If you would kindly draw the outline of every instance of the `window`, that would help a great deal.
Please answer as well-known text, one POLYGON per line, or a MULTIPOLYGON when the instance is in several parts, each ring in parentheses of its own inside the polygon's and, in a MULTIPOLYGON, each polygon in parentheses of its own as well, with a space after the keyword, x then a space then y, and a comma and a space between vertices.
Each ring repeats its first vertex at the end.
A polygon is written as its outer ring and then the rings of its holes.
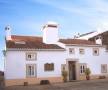
POLYGON ((84 49, 79 49, 79 54, 84 54, 84 49))
POLYGON ((66 70, 66 64, 61 64, 61 71, 62 71, 66 70))
POLYGON ((101 73, 107 73, 107 64, 101 64, 101 73))
POLYGON ((99 49, 97 48, 93 48, 93 55, 98 56, 99 54, 99 49))
POLYGON ((54 64, 52 63, 48 63, 44 64, 44 71, 54 71, 54 64))
POLYGON ((80 74, 84 74, 86 67, 87 69, 86 63, 80 63, 80 74))
POLYGON ((29 77, 35 77, 36 75, 36 65, 34 64, 27 64, 26 67, 26 76, 29 77))
POLYGON ((32 52, 34 53, 30 52, 27 52, 26 55, 26 60, 36 60, 36 53, 32 52))
POLYGON ((75 52, 74 48, 69 48, 69 54, 75 54, 75 52))

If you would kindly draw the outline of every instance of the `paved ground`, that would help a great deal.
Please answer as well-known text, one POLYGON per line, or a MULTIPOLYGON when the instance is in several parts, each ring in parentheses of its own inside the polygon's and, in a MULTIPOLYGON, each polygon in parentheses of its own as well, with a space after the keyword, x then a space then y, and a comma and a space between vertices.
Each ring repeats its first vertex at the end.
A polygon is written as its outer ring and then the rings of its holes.
POLYGON ((23 86, 16 86, 6 87, 5 90, 108 90, 108 79, 100 79, 102 80, 97 80, 83 81, 72 82, 62 83, 47 85, 37 85, 23 86))

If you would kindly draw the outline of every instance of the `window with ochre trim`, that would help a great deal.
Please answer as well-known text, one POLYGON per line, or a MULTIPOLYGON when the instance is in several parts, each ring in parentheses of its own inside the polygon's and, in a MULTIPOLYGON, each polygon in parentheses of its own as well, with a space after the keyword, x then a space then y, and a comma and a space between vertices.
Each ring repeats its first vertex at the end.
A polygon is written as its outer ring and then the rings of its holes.
POLYGON ((98 56, 99 54, 99 48, 93 48, 93 54, 94 56, 98 56))
POLYGON ((87 64, 85 63, 80 63, 79 66, 80 74, 84 74, 85 71, 87 67, 87 64))
POLYGON ((73 48, 69 48, 69 54, 75 54, 75 49, 73 48))
POLYGON ((29 77, 35 77, 36 75, 36 64, 27 64, 26 67, 26 76, 29 77))
POLYGON ((33 52, 27 52, 26 55, 26 60, 36 60, 37 54, 33 52))
POLYGON ((84 49, 80 48, 79 50, 79 54, 84 54, 85 53, 84 49))

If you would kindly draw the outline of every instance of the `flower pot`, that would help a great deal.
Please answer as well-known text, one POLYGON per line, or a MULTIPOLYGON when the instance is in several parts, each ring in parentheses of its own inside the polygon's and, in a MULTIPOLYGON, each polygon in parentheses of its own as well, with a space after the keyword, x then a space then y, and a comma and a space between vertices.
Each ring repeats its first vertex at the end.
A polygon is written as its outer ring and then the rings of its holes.
POLYGON ((90 76, 88 74, 86 77, 86 80, 90 80, 90 76))
POLYGON ((67 77, 64 77, 63 80, 63 82, 67 82, 67 77))

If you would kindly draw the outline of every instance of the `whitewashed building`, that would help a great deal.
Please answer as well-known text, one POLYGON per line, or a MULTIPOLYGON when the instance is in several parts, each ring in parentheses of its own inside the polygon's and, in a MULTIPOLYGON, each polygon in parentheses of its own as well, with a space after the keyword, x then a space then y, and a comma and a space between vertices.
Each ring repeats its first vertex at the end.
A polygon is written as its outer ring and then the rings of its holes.
POLYGON ((42 37, 34 36, 25 36, 15 35, 11 35, 11 29, 8 25, 5 29, 6 33, 6 46, 5 65, 5 72, 4 70, 5 76, 5 82, 6 86, 17 85, 22 85, 25 83, 23 82, 28 82, 28 84, 39 84, 41 80, 49 80, 51 83, 62 82, 62 77, 61 72, 63 68, 68 72, 68 81, 75 80, 84 80, 85 78, 84 70, 88 67, 91 71, 91 79, 96 78, 98 78, 98 76, 103 75, 107 76, 108 72, 108 52, 106 52, 106 47, 101 44, 96 44, 95 42, 87 41, 89 40, 77 39, 63 39, 59 38, 58 33, 59 27, 58 29, 58 24, 54 22, 48 22, 42 29, 43 36, 42 37))

